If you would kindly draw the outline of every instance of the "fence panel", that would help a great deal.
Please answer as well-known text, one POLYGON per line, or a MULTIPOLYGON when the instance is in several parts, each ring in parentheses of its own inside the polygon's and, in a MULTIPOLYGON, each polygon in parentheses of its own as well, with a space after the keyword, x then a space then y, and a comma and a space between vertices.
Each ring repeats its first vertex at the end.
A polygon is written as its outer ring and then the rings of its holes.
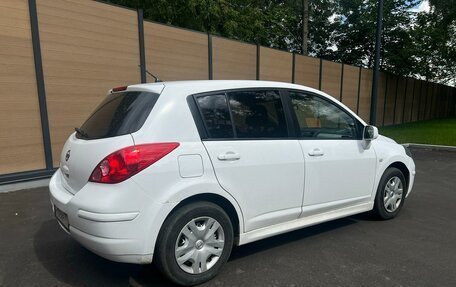
POLYGON ((342 64, 323 60, 322 64, 321 79, 321 90, 326 93, 337 99, 340 99, 341 85, 342 68, 342 64))
POLYGON ((46 86, 46 91, 54 166, 58 166, 61 149, 68 136, 72 133, 75 127, 80 126, 87 117, 104 97, 109 89, 116 86, 138 83, 140 79, 139 65, 139 50, 136 12, 93 1, 82 1, 70 0, 64 1, 38 0, 37 5, 41 42, 44 75, 46 86))
POLYGON ((448 117, 451 116, 451 106, 452 88, 447 86, 446 87, 446 100, 444 112, 444 117, 448 117))
POLYGON ((177 80, 200 80, 209 78, 208 57, 208 36, 202 33, 171 27, 164 25, 145 21, 144 26, 145 44, 146 64, 149 71, 164 81, 177 80))
POLYGON ((295 57, 295 83, 311 87, 319 90, 320 72, 320 59, 318 58, 309 57, 296 54, 295 57))
POLYGON ((41 169, 45 168, 44 152, 35 71, 28 4, 26 0, 1 0, 0 5, 0 82, 1 87, 0 94, 0 174, 5 174, 17 172, 41 169))
POLYGON ((456 115, 456 88, 450 87, 449 88, 449 95, 448 104, 447 117, 451 117, 456 115))
POLYGON ((292 54, 290 53, 273 49, 264 47, 260 47, 260 80, 278 81, 285 82, 292 82, 292 54))
POLYGON ((430 119, 435 119, 436 115, 436 108, 438 104, 439 92, 439 88, 440 88, 439 84, 435 84, 434 82, 433 86, 431 103, 430 112, 430 119))
POLYGON ((403 107, 405 98, 406 80, 404 77, 398 77, 397 87, 396 92, 396 96, 394 108, 395 109, 394 114, 394 124, 398 124, 402 123, 402 119, 403 107))
POLYGON ((414 82, 414 88, 412 106, 411 117, 411 121, 413 122, 418 120, 419 108, 419 104, 421 92, 422 81, 414 79, 416 80, 412 81, 414 82))
POLYGON ((256 45, 248 44, 213 36, 212 39, 213 74, 213 79, 235 79, 256 80, 256 45))
POLYGON ((439 91, 438 95, 436 108, 435 115, 436 118, 441 118, 443 117, 445 98, 446 94, 445 93, 446 91, 444 85, 440 84, 439 85, 439 91))
POLYGON ((371 95, 372 87, 372 81, 373 71, 369 69, 367 69, 361 68, 360 86, 359 97, 358 111, 358 115, 367 122, 369 122, 370 116, 371 95))
POLYGON ((376 125, 378 126, 382 126, 383 124, 384 110, 385 97, 386 89, 387 81, 386 83, 387 76, 388 75, 380 71, 379 78, 378 88, 377 103, 377 110, 376 125))
POLYGON ((344 68, 343 75, 343 85, 342 90, 341 101, 353 111, 355 112, 357 111, 358 101, 359 76, 359 67, 348 65, 344 65, 343 70, 344 68))
POLYGON ((427 88, 427 90, 425 102, 425 119, 431 119, 431 110, 433 99, 434 92, 435 88, 435 84, 433 83, 428 83, 427 88))
POLYGON ((384 125, 390 125, 394 124, 394 112, 395 112, 394 108, 395 106, 396 92, 398 80, 398 77, 393 75, 388 75, 388 82, 385 103, 385 108, 384 125))
POLYGON ((428 86, 428 82, 426 81, 421 80, 421 85, 422 83, 420 90, 420 98, 419 107, 418 120, 424 120, 425 118, 425 109, 427 93, 428 86))
POLYGON ((414 79, 412 78, 406 78, 407 83, 406 84, 405 100, 404 101, 403 111, 402 122, 406 123, 411 121, 411 117, 413 104, 414 97, 413 99, 414 93, 414 79))

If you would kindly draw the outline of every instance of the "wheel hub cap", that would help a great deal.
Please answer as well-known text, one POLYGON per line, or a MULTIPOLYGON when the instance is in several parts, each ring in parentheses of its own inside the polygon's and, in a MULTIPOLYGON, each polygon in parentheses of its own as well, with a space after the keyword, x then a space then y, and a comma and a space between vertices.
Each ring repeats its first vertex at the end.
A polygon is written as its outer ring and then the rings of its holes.
POLYGON ((224 246, 224 232, 222 226, 214 219, 210 217, 200 217, 190 220, 182 229, 176 241, 175 248, 175 258, 178 265, 183 271, 192 274, 199 274, 204 272, 213 267, 222 255, 224 246))
POLYGON ((387 212, 393 212, 397 210, 401 204, 403 192, 403 184, 400 178, 396 176, 395 176, 388 180, 388 181, 385 187, 384 192, 384 206, 387 212))

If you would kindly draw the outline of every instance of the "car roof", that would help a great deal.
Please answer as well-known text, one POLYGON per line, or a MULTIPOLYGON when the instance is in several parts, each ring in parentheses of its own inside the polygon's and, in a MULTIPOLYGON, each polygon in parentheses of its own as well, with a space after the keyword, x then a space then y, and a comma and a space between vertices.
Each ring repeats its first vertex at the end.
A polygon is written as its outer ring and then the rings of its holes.
POLYGON ((359 116, 342 103, 335 98, 319 90, 309 87, 301 85, 289 83, 271 81, 249 80, 194 80, 190 81, 175 81, 151 83, 139 84, 128 86, 128 90, 150 91, 160 94, 165 89, 169 88, 180 93, 181 91, 185 91, 185 96, 188 95, 223 90, 247 88, 275 88, 294 89, 312 92, 317 94, 337 103, 343 107, 363 124, 367 124, 359 116))
POLYGON ((190 94, 229 89, 246 88, 283 88, 305 90, 316 92, 320 92, 318 90, 308 87, 300 85, 288 83, 271 81, 245 80, 194 80, 190 81, 175 81, 130 85, 128 90, 149 90, 154 92, 158 92, 167 87, 171 88, 185 88, 190 94))

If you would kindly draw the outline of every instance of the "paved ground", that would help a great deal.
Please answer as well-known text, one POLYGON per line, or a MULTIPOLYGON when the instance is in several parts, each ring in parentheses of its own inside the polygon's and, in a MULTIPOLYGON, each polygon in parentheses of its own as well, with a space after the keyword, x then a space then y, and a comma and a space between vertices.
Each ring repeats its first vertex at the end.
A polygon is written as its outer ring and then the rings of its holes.
MULTIPOLYGON (((234 249, 231 259, 218 277, 203 286, 456 286, 456 152, 443 152, 416 150, 414 154, 417 166, 417 180, 412 196, 408 199, 400 216, 390 222, 374 221, 363 215, 346 218, 275 237, 234 249)), ((52 217, 46 188, 0 194, 0 286, 169 286, 171 285, 150 266, 140 266, 110 262, 91 253, 79 245, 63 232, 52 217)))

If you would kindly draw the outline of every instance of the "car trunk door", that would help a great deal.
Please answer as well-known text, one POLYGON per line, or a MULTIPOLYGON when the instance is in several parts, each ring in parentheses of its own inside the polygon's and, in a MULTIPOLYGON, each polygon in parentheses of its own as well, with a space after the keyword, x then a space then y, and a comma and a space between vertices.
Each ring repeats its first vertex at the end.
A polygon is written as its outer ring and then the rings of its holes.
POLYGON ((121 136, 94 140, 77 139, 74 132, 68 139, 65 144, 60 157, 60 170, 62 174, 64 186, 70 193, 75 194, 87 183, 92 172, 99 163, 108 155, 124 147, 134 145, 133 137, 129 134, 121 136))

